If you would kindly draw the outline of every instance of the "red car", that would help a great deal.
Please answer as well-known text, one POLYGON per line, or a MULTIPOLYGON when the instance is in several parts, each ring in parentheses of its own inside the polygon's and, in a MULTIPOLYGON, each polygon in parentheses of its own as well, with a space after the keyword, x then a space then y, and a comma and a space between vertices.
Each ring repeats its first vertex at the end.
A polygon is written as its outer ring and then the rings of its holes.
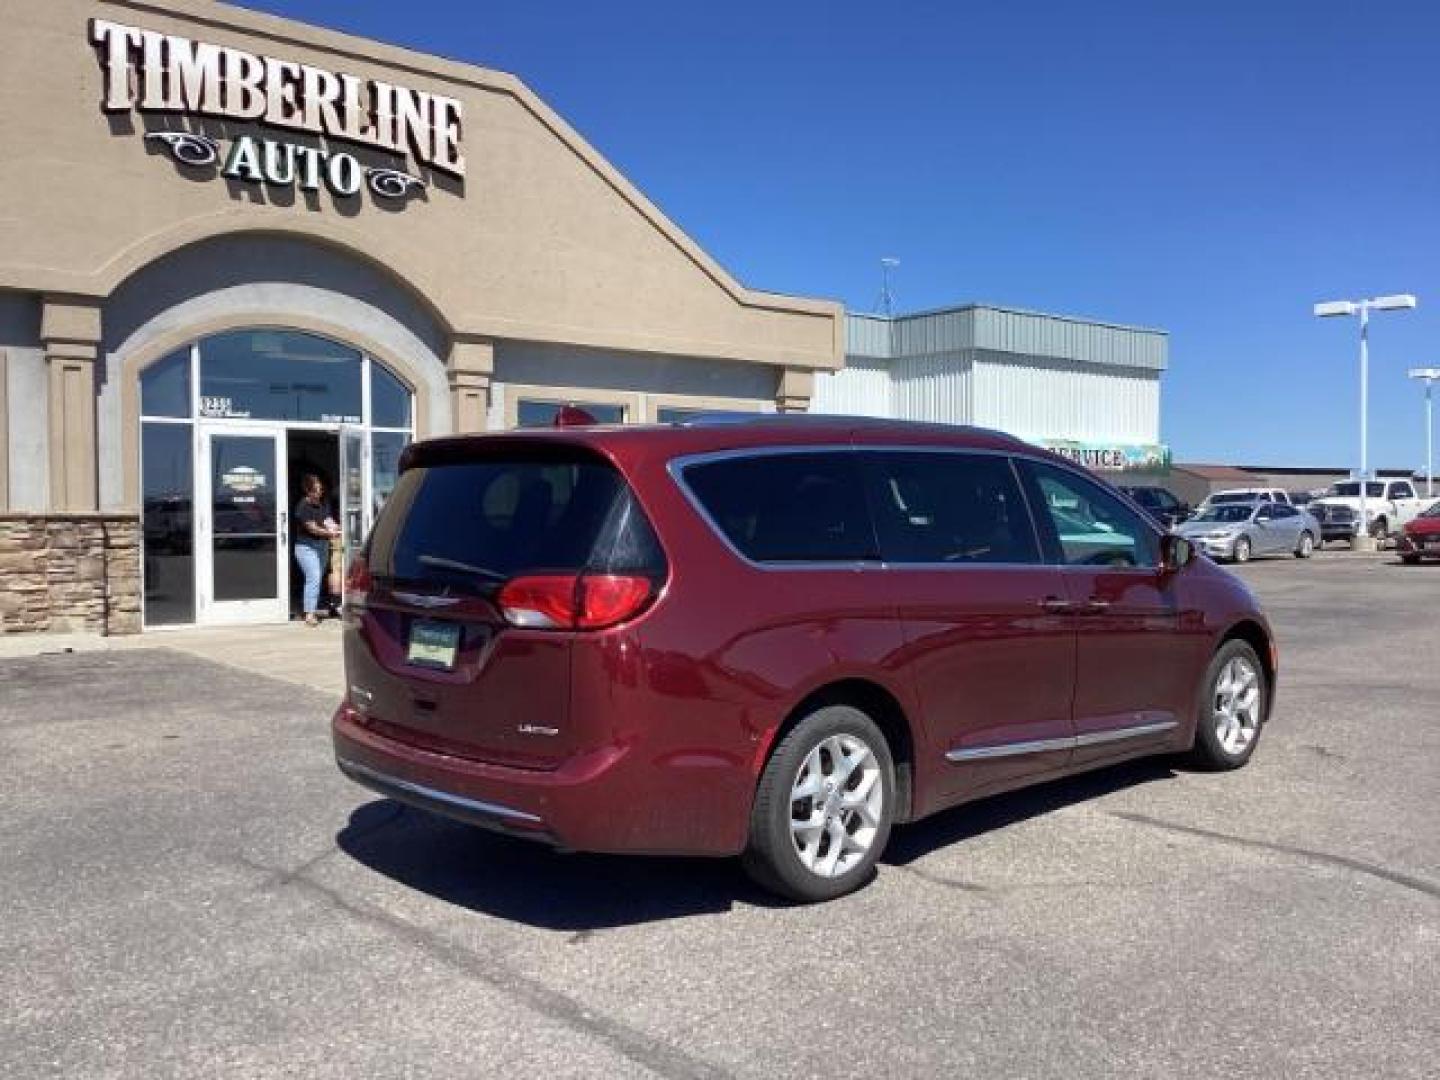
POLYGON ((894 824, 913 821, 967 800, 1144 755, 1189 751, 1205 766, 1231 769, 1248 761, 1271 708, 1277 665, 1271 630, 1248 589, 1086 471, 1011 437, 975 429, 824 417, 773 417, 745 421, 695 420, 672 426, 568 428, 440 439, 413 445, 349 585, 344 639, 348 695, 333 719, 334 749, 345 774, 382 794, 442 814, 570 850, 739 856, 759 882, 788 897, 812 901, 841 895, 868 880, 894 824))
POLYGON ((1424 558, 1440 559, 1440 502, 1436 502, 1405 525, 1397 544, 1401 560, 1408 564, 1417 564, 1424 558))

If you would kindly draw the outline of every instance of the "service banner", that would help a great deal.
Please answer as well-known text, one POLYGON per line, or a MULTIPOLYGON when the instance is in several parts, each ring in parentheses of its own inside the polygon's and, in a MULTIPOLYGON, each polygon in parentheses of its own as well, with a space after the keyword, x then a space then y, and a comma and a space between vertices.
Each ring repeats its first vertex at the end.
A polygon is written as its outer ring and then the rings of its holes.
POLYGON ((1103 472, 1128 472, 1166 475, 1171 469, 1171 452, 1168 446, 1161 444, 1123 444, 1095 443, 1064 440, 1040 440, 1043 447, 1091 470, 1103 472))

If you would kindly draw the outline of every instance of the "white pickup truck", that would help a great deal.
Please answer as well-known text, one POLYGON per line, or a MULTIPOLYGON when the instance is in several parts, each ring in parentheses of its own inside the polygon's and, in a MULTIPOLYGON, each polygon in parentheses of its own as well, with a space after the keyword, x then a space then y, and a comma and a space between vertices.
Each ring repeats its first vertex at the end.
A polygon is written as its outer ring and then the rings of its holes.
POLYGON ((1305 508, 1320 522, 1324 541, 1349 539, 1363 527, 1382 544, 1429 505, 1433 500, 1418 497, 1413 485, 1408 479, 1366 481, 1365 524, 1360 523, 1360 481, 1343 481, 1332 485, 1323 496, 1310 502, 1305 508))

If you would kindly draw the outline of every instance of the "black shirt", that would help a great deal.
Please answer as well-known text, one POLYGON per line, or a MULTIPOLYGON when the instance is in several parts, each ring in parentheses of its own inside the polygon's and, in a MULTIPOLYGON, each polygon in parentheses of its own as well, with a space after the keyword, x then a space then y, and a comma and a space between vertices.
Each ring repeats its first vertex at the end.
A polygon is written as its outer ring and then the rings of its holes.
POLYGON ((323 504, 314 504, 303 497, 296 505, 293 512, 295 542, 318 549, 323 554, 328 552, 329 542, 327 538, 315 535, 305 527, 307 522, 321 528, 329 515, 327 507, 323 504))

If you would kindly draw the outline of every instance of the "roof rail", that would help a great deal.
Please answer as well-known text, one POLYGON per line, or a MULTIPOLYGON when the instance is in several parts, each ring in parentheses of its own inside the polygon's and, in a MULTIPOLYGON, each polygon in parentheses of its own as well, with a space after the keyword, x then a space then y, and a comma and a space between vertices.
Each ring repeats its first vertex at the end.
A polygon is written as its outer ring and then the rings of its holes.
POLYGON ((686 428, 703 428, 723 426, 803 426, 807 425, 889 429, 897 428, 930 429, 986 435, 1021 442, 1019 438, 1010 433, 972 425, 855 415, 808 413, 747 413, 722 412, 718 413, 696 413, 671 422, 671 426, 686 428))

